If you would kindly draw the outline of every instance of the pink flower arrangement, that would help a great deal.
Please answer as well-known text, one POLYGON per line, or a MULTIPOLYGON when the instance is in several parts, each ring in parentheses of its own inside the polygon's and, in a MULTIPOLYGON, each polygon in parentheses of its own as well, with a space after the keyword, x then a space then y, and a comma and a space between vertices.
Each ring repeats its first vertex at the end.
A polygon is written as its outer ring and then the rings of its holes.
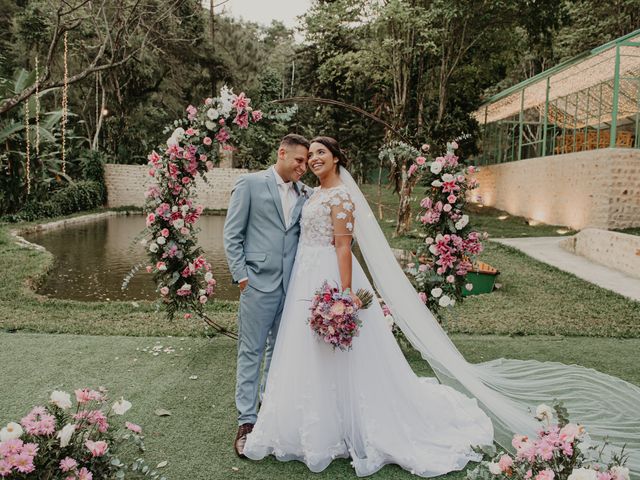
POLYGON ((407 272, 412 276, 417 290, 425 293, 427 305, 430 310, 437 312, 438 308, 454 305, 456 301, 462 301, 462 288, 467 282, 464 278, 472 268, 472 259, 482 251, 482 239, 487 236, 471 230, 468 216, 464 212, 467 192, 474 187, 468 175, 478 170, 466 166, 454 152, 455 142, 452 141, 446 154, 430 160, 424 154, 417 156, 408 171, 421 178, 428 187, 424 198, 420 201, 421 211, 417 216, 426 235, 426 242, 418 248, 417 255, 423 268, 408 267, 407 272), (436 288, 440 295, 426 295, 436 288))
MULTIPOLYGON (((358 308, 349 294, 341 292, 335 287, 331 287, 325 280, 321 287, 315 292, 311 302, 309 324, 311 329, 319 339, 332 346, 334 350, 338 348, 343 351, 351 350, 353 338, 358 336, 362 322, 358 317, 358 308)), ((362 308, 366 308, 370 302, 364 299, 362 308)))
MULTIPOLYGON (((20 425, 12 422, 0 430, 0 478, 20 478, 31 479, 58 478, 68 480, 87 480, 107 478, 124 478, 124 473, 134 465, 139 469, 147 464, 138 455, 128 465, 123 462, 123 457, 129 454, 130 450, 118 452, 125 441, 131 441, 142 453, 145 449, 140 426, 130 422, 125 423, 125 428, 115 429, 110 417, 127 411, 117 408, 118 401, 109 409, 107 392, 101 386, 100 390, 85 388, 74 391, 77 405, 74 410, 70 395, 66 392, 56 391, 51 394, 50 401, 46 406, 37 406, 21 419, 20 425)), ((131 404, 121 398, 120 403, 131 404)))
MULTIPOLYGON (((204 275, 212 269, 200 254, 194 226, 203 212, 203 207, 194 205, 192 201, 197 175, 205 173, 213 167, 221 149, 233 148, 228 143, 233 138, 235 130, 247 128, 262 119, 262 112, 250 109, 251 100, 243 93, 236 95, 226 87, 222 87, 219 97, 206 99, 199 105, 190 105, 185 108, 186 118, 176 121, 168 131, 170 135, 165 145, 159 146, 148 155, 148 163, 154 182, 147 190, 144 210, 146 214, 145 244, 150 258, 149 266, 168 317, 172 318, 178 310, 192 310, 202 315, 207 300, 215 293, 215 282, 205 280, 204 275)), ((127 285, 137 270, 135 266, 124 279, 123 288, 127 285)))
MULTIPOLYGON (((511 442, 516 454, 500 453, 489 461, 484 461, 467 475, 468 480, 478 480, 492 477, 498 480, 578 480, 588 478, 596 480, 629 480, 629 471, 624 465, 624 456, 615 454, 605 465, 597 455, 587 454, 590 452, 602 451, 602 447, 591 444, 584 428, 577 424, 569 422, 568 413, 561 403, 555 403, 554 408, 558 421, 554 423, 552 408, 541 404, 537 410, 546 414, 535 417, 544 424, 538 431, 536 439, 523 435, 514 435, 511 442)), ((480 449, 476 449, 478 453, 487 454, 480 449)))

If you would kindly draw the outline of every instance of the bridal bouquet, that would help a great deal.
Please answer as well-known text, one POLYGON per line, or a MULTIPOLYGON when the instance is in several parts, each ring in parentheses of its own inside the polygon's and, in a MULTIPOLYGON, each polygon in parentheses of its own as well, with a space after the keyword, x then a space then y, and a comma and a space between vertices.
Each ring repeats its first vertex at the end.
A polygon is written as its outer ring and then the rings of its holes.
MULTIPOLYGON (((109 405, 106 389, 94 390, 84 388, 75 391, 76 405, 74 409, 70 394, 62 391, 53 391, 48 405, 35 407, 18 422, 10 422, 0 430, 0 478, 15 479, 64 479, 85 480, 147 477, 158 480, 165 480, 164 476, 151 468, 141 457, 125 463, 120 455, 137 455, 132 447, 143 453, 145 449, 141 427, 133 423, 117 421, 117 417, 125 414, 132 404, 122 398, 109 405)), ((165 462, 157 466, 162 467, 165 462)))
MULTIPOLYGON (((351 348, 354 337, 358 336, 362 322, 358 317, 359 308, 355 305, 351 296, 335 287, 331 287, 328 282, 324 281, 321 287, 315 292, 310 309, 311 313, 309 320, 310 327, 320 339, 336 348, 346 351, 351 348)), ((362 309, 368 308, 371 304, 373 296, 370 292, 361 289, 356 292, 356 296, 362 301, 362 309)))
POLYGON ((536 409, 536 419, 543 424, 537 433, 537 438, 532 438, 522 435, 514 435, 512 445, 515 450, 515 455, 500 453, 489 462, 483 462, 473 470, 468 471, 467 480, 495 479, 528 480, 630 480, 629 468, 624 467, 625 459, 623 452, 619 455, 613 454, 607 462, 602 461, 602 454, 607 444, 603 448, 593 444, 583 426, 569 422, 567 411, 561 404, 557 404, 552 408, 543 404, 536 409), (554 422, 554 409, 558 420, 554 422))

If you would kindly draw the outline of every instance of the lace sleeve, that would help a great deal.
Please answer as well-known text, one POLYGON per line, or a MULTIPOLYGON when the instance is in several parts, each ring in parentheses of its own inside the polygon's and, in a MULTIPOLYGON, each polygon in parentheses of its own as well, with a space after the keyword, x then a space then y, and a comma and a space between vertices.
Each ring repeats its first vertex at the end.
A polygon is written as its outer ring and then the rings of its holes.
POLYGON ((354 224, 354 205, 348 193, 340 188, 332 197, 330 201, 332 222, 334 231, 334 236, 353 236, 354 224))

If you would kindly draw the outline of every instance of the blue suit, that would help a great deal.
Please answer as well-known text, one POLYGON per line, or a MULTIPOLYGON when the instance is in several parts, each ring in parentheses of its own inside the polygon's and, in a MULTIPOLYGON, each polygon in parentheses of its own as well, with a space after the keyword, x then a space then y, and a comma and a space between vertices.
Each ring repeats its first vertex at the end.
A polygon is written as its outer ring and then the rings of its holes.
POLYGON ((299 182, 293 186, 300 195, 292 209, 290 225, 287 229, 274 172, 270 169, 239 177, 232 192, 224 228, 224 246, 229 267, 235 282, 248 277, 248 285, 241 294, 238 325, 239 334, 237 366, 236 405, 239 413, 238 424, 256 423, 260 369, 264 356, 265 366, 262 382, 263 387, 267 376, 289 280, 295 257, 300 231, 299 221, 302 207, 306 198, 306 188, 299 182))

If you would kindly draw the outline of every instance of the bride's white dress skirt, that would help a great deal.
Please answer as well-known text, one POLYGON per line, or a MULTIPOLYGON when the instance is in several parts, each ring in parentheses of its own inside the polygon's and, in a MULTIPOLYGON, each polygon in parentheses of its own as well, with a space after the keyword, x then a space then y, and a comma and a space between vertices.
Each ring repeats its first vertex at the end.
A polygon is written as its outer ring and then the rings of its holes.
MULTIPOLYGON (((360 312, 363 324, 350 352, 337 350, 317 339, 307 323, 311 296, 325 279, 341 286, 335 249, 330 246, 305 245, 301 240, 293 270, 263 401, 254 430, 248 437, 245 449, 246 456, 256 461, 272 454, 281 461, 298 460, 305 463, 312 472, 321 472, 336 458, 351 458, 358 477, 371 475, 387 464, 396 464, 419 476, 430 477, 461 469, 471 460, 480 460, 470 446, 492 444, 493 424, 475 401, 449 387, 417 377, 408 364, 391 332, 380 307, 375 301, 369 309, 360 312)), ((358 288, 373 289, 354 256, 352 285, 355 292, 358 288)))

